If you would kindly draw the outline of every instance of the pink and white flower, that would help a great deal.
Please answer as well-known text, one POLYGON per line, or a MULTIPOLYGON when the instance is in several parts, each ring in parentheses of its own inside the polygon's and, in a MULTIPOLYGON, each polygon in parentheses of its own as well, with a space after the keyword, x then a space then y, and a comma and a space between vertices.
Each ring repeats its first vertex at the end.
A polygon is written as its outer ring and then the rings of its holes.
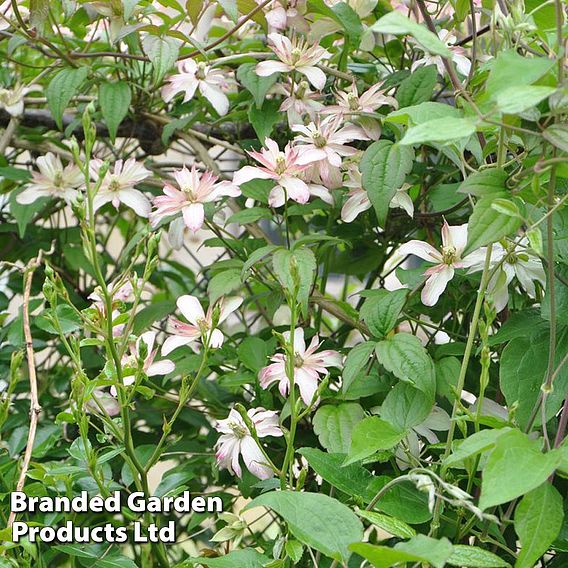
POLYGON ((183 316, 187 319, 189 323, 185 323, 174 317, 170 317, 169 322, 173 330, 173 334, 165 340, 161 352, 164 357, 179 347, 188 345, 198 339, 211 348, 218 348, 223 344, 224 338, 223 334, 217 327, 243 303, 242 297, 229 297, 220 299, 217 303, 210 305, 206 314, 198 299, 190 294, 179 297, 176 303, 183 316))
MULTIPOLYGON (((259 479, 269 479, 273 477, 274 473, 257 443, 252 436, 249 429, 241 416, 236 410, 232 408, 227 419, 218 421, 214 427, 221 435, 215 446, 217 463, 220 469, 227 469, 230 473, 235 474, 240 478, 243 473, 238 459, 241 455, 248 470, 259 479)), ((247 414, 250 419, 259 438, 263 438, 268 436, 281 437, 283 433, 279 425, 278 413, 261 407, 248 410, 247 414)))
POLYGON ((337 177, 337 171, 342 164, 342 156, 352 156, 357 153, 357 149, 346 145, 354 140, 369 140, 369 138, 360 127, 353 125, 341 126, 342 119, 341 115, 327 117, 316 123, 312 122, 306 126, 300 125, 293 126, 291 130, 301 133, 295 139, 299 153, 298 164, 312 164, 317 170, 324 184, 329 187, 334 187, 333 179, 337 177))
POLYGON ((45 156, 42 156, 37 159, 37 166, 39 171, 32 172, 32 179, 24 191, 17 196, 17 202, 21 204, 29 204, 43 197, 59 198, 63 199, 68 203, 73 202, 77 197, 79 193, 79 189, 83 186, 84 182, 83 174, 78 167, 71 163, 64 167, 59 157, 49 151, 45 156))
MULTIPOLYGON (((296 328, 294 332, 294 382, 300 390, 300 395, 306 406, 310 406, 318 388, 318 382, 322 375, 326 375, 328 367, 340 367, 342 363, 342 356, 335 350, 325 350, 316 353, 321 344, 318 335, 314 335, 307 349, 304 338, 304 329, 296 328)), ((260 371, 258 376, 261 387, 267 389, 273 382, 278 382, 281 395, 286 397, 290 388, 290 382, 286 370, 286 354, 276 354, 271 359, 272 363, 260 371)), ((290 331, 283 334, 286 341, 290 341, 290 331)))
POLYGON ((424 274, 427 278, 421 294, 421 298, 424 305, 429 306, 434 306, 446 288, 448 283, 454 277, 455 269, 469 267, 472 260, 469 256, 462 259, 462 254, 467 242, 467 224, 456 226, 451 226, 445 221, 441 230, 442 240, 442 247, 438 250, 428 243, 417 240, 411 240, 400 247, 398 253, 402 255, 412 254, 425 260, 436 264, 426 270, 424 274))
POLYGON ((298 72, 305 76, 310 83, 318 90, 322 90, 324 88, 326 81, 325 73, 317 67, 317 63, 332 56, 326 49, 316 45, 309 46, 304 40, 298 38, 290 39, 282 35, 276 33, 272 33, 267 36, 272 44, 270 47, 277 56, 280 61, 264 61, 257 64, 256 69, 257 74, 264 77, 280 72, 288 73, 294 71, 298 72))
MULTIPOLYGON (((272 4, 270 8, 265 14, 266 19, 269 25, 276 30, 283 30, 292 29, 305 34, 309 31, 309 26, 304 16, 306 9, 306 0, 277 0, 272 4)), ((261 0, 256 0, 259 4, 261 0)))
POLYGON ((299 163, 299 149, 289 144, 285 147, 284 151, 280 151, 277 142, 267 137, 265 143, 266 148, 262 148, 260 152, 254 151, 248 151, 249 155, 262 165, 258 166, 245 166, 234 174, 233 183, 238 186, 253 179, 269 179, 276 182, 269 195, 269 206, 274 207, 279 207, 283 205, 287 197, 299 203, 305 203, 309 200, 310 192, 306 182, 298 177, 307 167, 299 163))
POLYGON ((229 100, 225 92, 228 88, 228 82, 224 72, 218 69, 213 69, 202 61, 198 63, 192 59, 188 59, 178 63, 178 69, 179 73, 168 78, 169 83, 162 88, 161 94, 164 101, 168 102, 174 98, 177 93, 184 92, 183 102, 187 102, 193 98, 197 90, 208 100, 219 115, 226 115, 229 109, 229 100))
POLYGON ((380 137, 381 129, 380 122, 374 118, 366 115, 375 113, 382 106, 387 105, 397 109, 399 104, 394 97, 386 95, 381 82, 372 86, 359 96, 356 84, 354 82, 349 89, 336 93, 336 100, 337 104, 326 107, 322 114, 341 114, 353 121, 361 127, 369 138, 375 140, 380 137))
MULTIPOLYGON (((143 342, 146 346, 146 356, 142 365, 142 370, 148 377, 155 376, 165 375, 171 372, 175 369, 175 365, 170 359, 163 359, 159 361, 155 361, 156 356, 159 348, 155 346, 155 342, 157 333, 153 331, 149 331, 140 335, 137 339, 130 353, 125 355, 122 360, 123 367, 138 368, 138 361, 141 357, 141 347, 143 342)), ((135 383, 135 376, 133 373, 124 377, 123 382, 124 386, 129 386, 135 383)), ((117 396, 117 390, 114 386, 109 390, 113 396, 117 396)))
POLYGON ((3 109, 12 117, 18 117, 22 115, 24 111, 24 97, 28 92, 40 90, 40 87, 33 85, 27 86, 17 85, 11 89, 4 88, 0 88, 0 110, 3 109))
POLYGON ((186 227, 195 232, 201 228, 204 222, 204 204, 217 201, 224 196, 238 197, 241 193, 240 189, 235 185, 226 181, 218 182, 218 177, 208 171, 201 174, 194 164, 190 171, 185 167, 173 173, 179 189, 170 183, 166 183, 163 189, 164 194, 154 198, 153 202, 157 209, 150 216, 151 225, 155 228, 162 219, 181 212, 186 227))
POLYGON ((152 206, 145 195, 133 187, 151 175, 151 172, 133 158, 126 160, 118 160, 114 163, 114 167, 105 172, 104 179, 100 180, 100 171, 103 165, 103 161, 99 159, 90 160, 89 167, 92 181, 101 181, 93 203, 95 212, 109 201, 117 209, 121 203, 131 208, 139 215, 143 217, 148 217, 152 206))
POLYGON ((290 80, 287 84, 278 84, 274 86, 273 91, 282 94, 286 97, 281 104, 279 111, 287 113, 289 127, 295 124, 304 124, 303 116, 308 116, 311 121, 315 121, 318 113, 322 111, 325 107, 318 99, 321 95, 310 90, 308 82, 303 80, 294 88, 293 84, 290 80))
MULTIPOLYGON (((456 66, 458 72, 465 76, 468 76, 471 68, 471 61, 466 55, 466 50, 460 46, 455 45, 457 38, 449 30, 441 29, 438 33, 439 38, 452 53, 452 59, 456 66)), ((436 65, 439 75, 445 75, 445 67, 441 56, 425 53, 424 57, 415 61, 410 68, 414 71, 418 66, 436 65)))

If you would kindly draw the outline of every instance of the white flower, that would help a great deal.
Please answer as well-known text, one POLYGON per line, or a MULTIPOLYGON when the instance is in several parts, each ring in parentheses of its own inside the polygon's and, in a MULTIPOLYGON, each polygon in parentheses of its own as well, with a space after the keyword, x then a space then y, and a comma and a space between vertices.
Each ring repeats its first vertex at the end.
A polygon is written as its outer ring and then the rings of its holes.
POLYGON ((162 356, 167 355, 177 348, 191 343, 200 338, 212 348, 218 348, 223 344, 224 338, 223 333, 216 327, 221 323, 243 303, 242 298, 234 297, 222 298, 215 305, 210 305, 206 314, 198 300, 195 296, 185 295, 178 298, 176 305, 189 323, 185 323, 171 316, 170 323, 174 330, 172 335, 165 340, 162 349, 162 356))
MULTIPOLYGON (((227 419, 218 421, 215 426, 216 430, 222 434, 215 446, 218 465, 222 469, 226 469, 242 478, 242 472, 238 457, 242 456, 248 470, 259 479, 268 479, 273 477, 273 472, 257 443, 252 436, 241 416, 236 410, 232 408, 227 419)), ((281 437, 283 433, 279 426, 277 413, 263 408, 255 408, 248 410, 247 414, 254 426, 257 435, 260 439, 268 436, 281 437)))
POLYGON ((82 187, 84 183, 83 175, 78 167, 70 163, 64 168, 59 157, 49 151, 45 156, 42 156, 37 159, 37 165, 39 172, 36 171, 32 172, 32 179, 24 191, 17 196, 17 202, 23 204, 29 204, 43 197, 61 198, 70 203, 74 201, 78 195, 78 189, 82 187))
POLYGON ((287 113, 288 123, 291 126, 304 123, 303 117, 307 115, 311 121, 315 121, 318 113, 326 107, 316 99, 322 96, 318 93, 310 90, 308 82, 303 79, 294 89, 293 84, 290 79, 287 84, 277 83, 271 91, 282 94, 286 97, 282 102, 279 110, 287 113))
MULTIPOLYGON (((118 208, 121 203, 131 208, 139 215, 148 218, 151 208, 150 202, 141 191, 137 190, 134 186, 150 176, 151 172, 133 158, 126 160, 116 160, 114 168, 107 171, 94 198, 94 210, 96 211, 108 202, 112 202, 114 207, 118 208)), ((90 177, 95 181, 99 181, 101 168, 103 165, 103 160, 94 159, 89 162, 90 177)))
POLYGON ((13 89, 0 88, 0 110, 3 109, 13 117, 18 117, 22 115, 24 111, 24 96, 29 92, 40 89, 36 85, 27 86, 17 85, 13 89))
MULTIPOLYGON (((501 311, 507 306, 509 298, 509 286, 515 276, 522 287, 531 298, 536 298, 535 282, 539 282, 543 289, 546 285, 546 274, 541 261, 537 255, 530 250, 527 237, 523 237, 515 249, 511 244, 505 247, 498 243, 493 245, 490 263, 492 267, 501 264, 489 282, 487 290, 492 296, 497 313, 501 311)), ((469 272, 475 272, 483 269, 487 248, 484 247, 468 256, 470 268, 469 272)))
POLYGON ((214 69, 202 62, 197 63, 192 58, 178 63, 178 69, 179 73, 168 78, 169 84, 163 87, 161 92, 163 100, 167 102, 171 101, 178 92, 185 92, 183 102, 187 102, 193 98, 197 89, 208 100, 219 115, 225 115, 229 109, 229 100, 224 92, 228 87, 228 82, 223 72, 218 69, 214 69))
MULTIPOLYGON (((342 357, 337 351, 327 350, 316 352, 321 344, 318 335, 315 335, 307 349, 304 338, 304 329, 296 328, 294 334, 294 382, 299 388, 301 397, 306 406, 310 405, 318 387, 319 375, 327 375, 327 367, 340 367, 342 363, 342 357)), ((259 373, 260 386, 265 389, 275 382, 279 382, 279 390, 282 396, 286 396, 290 387, 290 382, 286 370, 286 354, 276 354, 271 358, 272 364, 262 369, 259 373)), ((290 338, 290 331, 283 334, 287 342, 290 338)))
POLYGON ((437 263, 423 273, 427 277, 426 282, 421 294, 422 302, 427 306, 432 306, 436 304, 440 296, 444 291, 449 281, 453 278, 455 269, 470 266, 469 256, 462 260, 462 254, 467 242, 467 224, 456 226, 451 226, 445 221, 441 230, 442 245, 439 251, 428 243, 416 240, 412 240, 402 245, 399 249, 399 255, 405 255, 412 254, 430 262, 437 263))

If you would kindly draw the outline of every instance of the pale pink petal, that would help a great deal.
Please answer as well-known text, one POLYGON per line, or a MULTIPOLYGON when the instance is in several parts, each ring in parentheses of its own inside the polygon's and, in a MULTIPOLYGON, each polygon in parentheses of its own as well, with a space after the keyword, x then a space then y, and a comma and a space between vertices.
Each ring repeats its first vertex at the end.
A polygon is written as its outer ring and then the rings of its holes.
POLYGON ((152 363, 145 372, 149 376, 165 375, 170 373, 175 370, 175 365, 171 360, 165 359, 160 361, 152 363))
POLYGON ((407 255, 411 254, 419 257, 427 261, 437 263, 442 261, 442 256, 440 252, 429 244, 425 242, 416 240, 412 240, 402 245, 398 250, 399 255, 407 255))
POLYGON ((309 66, 305 67, 298 67, 297 71, 302 74, 305 75, 309 82, 318 90, 322 90, 325 86, 326 80, 326 76, 324 72, 320 69, 314 66, 309 66))
POLYGON ((177 307, 186 319, 192 324, 197 326, 200 320, 205 320, 205 314, 199 300, 195 296, 189 295, 184 295, 179 297, 176 303, 177 307))
POLYGON ((266 459, 262 453, 255 440, 250 436, 247 436, 241 440, 241 452, 246 466, 251 473, 260 479, 270 479, 274 475, 272 470, 266 463, 266 459))
POLYGON ((202 203, 192 203, 184 208, 182 212, 185 225, 192 231, 195 232, 201 228, 203 224, 204 220, 204 208, 202 203))
POLYGON ((424 305, 429 306, 433 306, 438 302, 439 298, 446 288, 448 283, 454 276, 454 271, 453 267, 446 265, 440 265, 431 271, 422 291, 421 298, 424 305))
POLYGON ((272 176, 268 173, 264 171, 259 168, 251 166, 245 166, 233 174, 233 183, 238 186, 249 181, 253 179, 270 179, 272 176))
POLYGON ((191 337, 186 336, 172 335, 165 340, 161 351, 162 355, 166 356, 174 350, 182 346, 187 345, 196 339, 191 337))
POLYGON ((275 73, 280 72, 287 72, 291 71, 291 67, 283 62, 271 60, 269 61, 260 62, 256 67, 255 71, 257 75, 264 77, 269 76, 275 73))

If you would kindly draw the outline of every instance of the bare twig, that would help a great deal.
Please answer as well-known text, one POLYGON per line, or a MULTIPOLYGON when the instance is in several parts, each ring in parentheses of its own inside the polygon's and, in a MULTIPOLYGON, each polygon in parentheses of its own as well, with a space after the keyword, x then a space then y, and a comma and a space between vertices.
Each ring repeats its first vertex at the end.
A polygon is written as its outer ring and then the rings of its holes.
MULTIPOLYGON (((39 403, 36 372, 34 356, 33 343, 30 326, 29 308, 31 288, 34 272, 41 263, 44 251, 40 250, 38 256, 30 261, 24 269, 23 321, 23 327, 26 349, 30 387, 30 423, 25 453, 15 491, 19 492, 23 490, 27 473, 31 459, 41 407, 39 403)), ((11 510, 9 517, 7 527, 11 527, 17 514, 11 510)))

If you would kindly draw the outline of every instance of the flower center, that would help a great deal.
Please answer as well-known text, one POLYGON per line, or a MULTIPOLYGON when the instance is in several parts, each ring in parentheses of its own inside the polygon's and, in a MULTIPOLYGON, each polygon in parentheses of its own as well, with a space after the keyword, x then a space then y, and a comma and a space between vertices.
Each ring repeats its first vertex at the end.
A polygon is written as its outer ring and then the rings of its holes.
POLYGON ((348 103, 350 110, 354 111, 358 110, 360 106, 358 96, 353 93, 348 93, 347 97, 348 103))
POLYGON ((454 246, 443 246, 442 249, 442 253, 443 263, 448 265, 452 265, 456 261, 458 257, 456 249, 454 246))
POLYGON ((301 57, 302 53, 302 50, 298 47, 296 47, 292 49, 291 54, 291 63, 292 65, 296 65, 299 61, 301 57))
POLYGON ((206 77, 206 64, 202 62, 198 62, 198 67, 196 73, 196 78, 200 80, 204 80, 206 77))
POLYGON ((312 137, 314 144, 317 148, 321 148, 325 147, 326 143, 326 138, 322 135, 320 131, 315 131, 312 137))
POLYGON ((53 178, 53 185, 58 188, 62 187, 63 183, 63 176, 62 172, 56 172, 53 178))
POLYGON ((246 437, 249 433, 247 428, 241 424, 237 422, 231 422, 228 424, 234 434, 238 439, 242 439, 246 437))
POLYGON ((300 354, 299 353, 295 353, 294 360, 294 365, 296 368, 300 368, 303 366, 304 362, 304 361, 300 354))
POLYGON ((119 181, 116 177, 112 176, 110 180, 109 185, 108 187, 109 191, 116 192, 120 190, 121 189, 121 185, 119 181))
POLYGON ((285 155, 281 153, 277 156, 276 161, 275 171, 278 175, 282 175, 286 170, 286 160, 285 155))
POLYGON ((210 328, 210 325, 206 318, 201 318, 197 319, 197 325, 201 331, 203 333, 207 332, 210 328))
POLYGON ((296 90, 295 97, 300 100, 304 98, 305 95, 308 88, 308 83, 305 81, 301 81, 298 85, 298 86, 296 90))

